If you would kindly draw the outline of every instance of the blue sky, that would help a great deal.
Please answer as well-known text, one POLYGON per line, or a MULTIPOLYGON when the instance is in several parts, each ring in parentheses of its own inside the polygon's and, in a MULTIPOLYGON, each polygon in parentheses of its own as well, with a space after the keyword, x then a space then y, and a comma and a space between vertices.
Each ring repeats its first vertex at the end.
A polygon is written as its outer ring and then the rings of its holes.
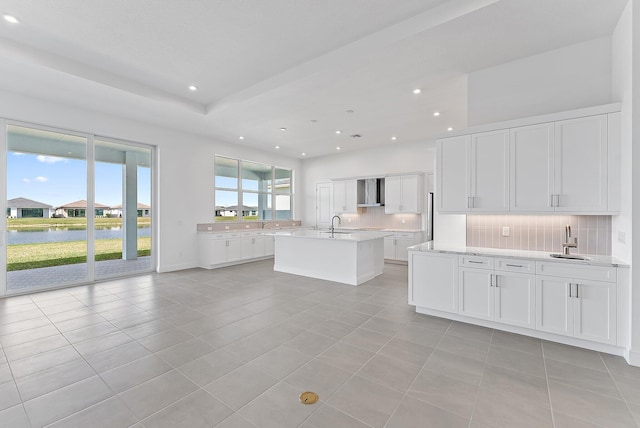
MULTIPOLYGON (((22 197, 51 205, 55 207, 79 200, 87 199, 86 190, 86 161, 73 159, 59 158, 48 156, 18 153, 9 151, 7 155, 7 199, 22 197)), ((96 163, 95 175, 96 189, 96 203, 112 206, 122 204, 122 165, 103 163, 96 163)), ((145 204, 150 205, 150 169, 138 167, 138 201, 145 204)))

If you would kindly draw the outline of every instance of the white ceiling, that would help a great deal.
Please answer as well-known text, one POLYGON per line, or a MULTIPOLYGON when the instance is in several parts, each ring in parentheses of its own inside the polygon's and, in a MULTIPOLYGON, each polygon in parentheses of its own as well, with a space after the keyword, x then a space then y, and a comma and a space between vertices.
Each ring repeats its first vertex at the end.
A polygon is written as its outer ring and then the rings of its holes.
POLYGON ((233 143, 274 151, 277 144, 283 154, 300 158, 303 151, 309 157, 335 153, 338 144, 346 151, 385 144, 424 141, 449 127, 466 127, 466 75, 473 71, 602 36, 610 35, 627 0, 188 0, 58 0, 54 2, 3 0, 1 12, 15 15, 22 23, 15 25, 0 21, 0 88, 74 106, 170 127, 233 143), (195 93, 187 90, 191 83, 199 87, 195 93), (417 86, 423 90, 419 96, 411 92, 417 86), (349 138, 357 132, 362 138, 349 138))

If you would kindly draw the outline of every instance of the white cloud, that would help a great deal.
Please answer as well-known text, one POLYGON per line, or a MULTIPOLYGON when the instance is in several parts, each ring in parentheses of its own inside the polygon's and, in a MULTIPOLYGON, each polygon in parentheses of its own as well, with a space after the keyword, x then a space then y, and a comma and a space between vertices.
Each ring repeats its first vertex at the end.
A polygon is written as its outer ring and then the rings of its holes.
POLYGON ((16 156, 22 156, 26 154, 19 152, 18 152, 13 152, 13 155, 16 156))
POLYGON ((37 160, 44 163, 49 163, 51 164, 59 162, 66 161, 66 159, 58 157, 41 155, 37 155, 37 160))
POLYGON ((29 184, 31 181, 31 180, 27 178, 23 178, 22 181, 25 183, 29 184))
POLYGON ((34 181, 37 182, 43 183, 48 181, 48 178, 43 176, 39 176, 34 178, 34 181))

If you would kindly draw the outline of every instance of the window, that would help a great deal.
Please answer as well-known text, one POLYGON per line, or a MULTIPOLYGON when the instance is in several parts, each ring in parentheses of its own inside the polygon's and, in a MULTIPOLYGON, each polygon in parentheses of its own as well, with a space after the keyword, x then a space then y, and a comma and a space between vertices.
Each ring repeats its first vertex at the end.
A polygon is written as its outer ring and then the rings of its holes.
POLYGON ((215 172, 214 179, 215 221, 255 221, 277 219, 292 219, 293 188, 292 184, 293 174, 292 170, 255 162, 238 160, 219 156, 215 156, 214 166, 215 172))

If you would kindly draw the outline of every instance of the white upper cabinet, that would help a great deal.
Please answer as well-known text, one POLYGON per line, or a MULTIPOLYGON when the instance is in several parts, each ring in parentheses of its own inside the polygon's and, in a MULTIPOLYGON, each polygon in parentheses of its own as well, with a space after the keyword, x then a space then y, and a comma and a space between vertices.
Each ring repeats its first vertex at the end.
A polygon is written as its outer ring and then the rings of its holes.
POLYGON ((470 171, 471 173, 469 211, 482 211, 499 212, 508 211, 509 207, 509 130, 500 130, 499 131, 476 134, 472 134, 471 141, 470 171))
POLYGON ((333 182, 333 205, 335 213, 357 213, 357 180, 353 179, 354 180, 339 180, 333 182))
POLYGON ((592 115, 523 126, 512 126, 508 129, 445 138, 437 141, 436 167, 437 171, 437 210, 446 213, 501 212, 535 213, 556 212, 583 214, 615 214, 620 211, 621 174, 620 169, 620 112, 592 115))
POLYGON ((515 128, 510 130, 510 210, 515 212, 554 211, 551 200, 553 192, 553 179, 554 122, 515 128))
POLYGON ((416 174, 409 175, 389 176, 385 177, 385 214, 400 213, 420 213, 422 206, 422 187, 421 185, 423 176, 416 174))
POLYGON ((608 171, 607 146, 607 115, 599 115, 555 122, 554 177, 554 203, 555 211, 586 212, 602 212, 607 211, 607 175, 608 171))
POLYGON ((509 134, 508 130, 496 131, 449 138, 438 141, 437 147, 438 165, 437 170, 438 190, 436 194, 439 212, 506 212, 509 208, 508 202, 509 198, 509 134))
POLYGON ((469 171, 468 167, 471 145, 471 135, 463 135, 465 136, 454 137, 443 139, 437 141, 437 181, 436 202, 438 211, 443 212, 466 212, 469 206, 469 171))

